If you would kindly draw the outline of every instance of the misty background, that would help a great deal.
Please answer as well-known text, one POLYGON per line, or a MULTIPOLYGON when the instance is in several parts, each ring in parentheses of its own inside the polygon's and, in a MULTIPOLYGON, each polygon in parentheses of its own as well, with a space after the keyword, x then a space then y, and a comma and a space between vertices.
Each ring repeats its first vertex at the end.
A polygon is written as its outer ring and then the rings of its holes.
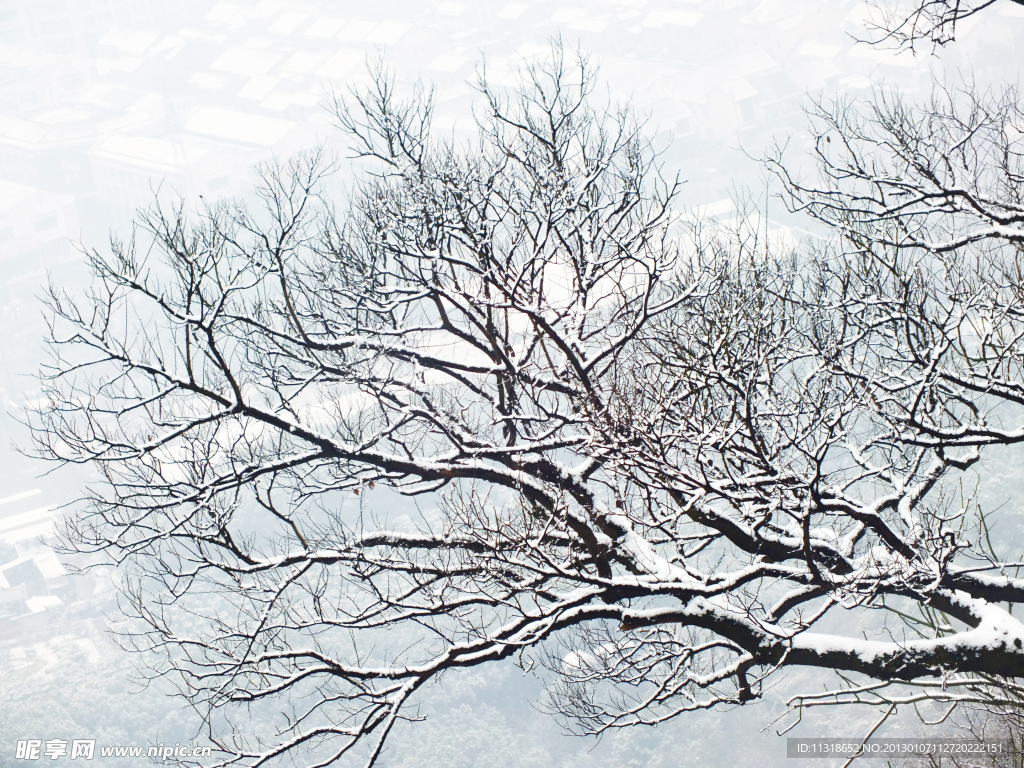
MULTIPOLYGON (((512 85, 520 63, 547 52, 553 36, 591 53, 610 100, 629 100, 647 122, 668 174, 686 179, 678 204, 726 219, 735 211, 729 195, 744 189, 763 198, 766 182, 755 160, 773 140, 790 139, 798 158, 804 122, 802 107, 812 96, 870 96, 872 87, 891 86, 911 100, 927 98, 934 77, 971 80, 982 88, 1018 83, 1024 46, 1024 8, 1006 1, 958 25, 958 42, 934 56, 892 53, 862 44, 865 0, 592 0, 570 4, 380 0, 374 3, 179 0, 0 0, 0 754, 0 766, 14 766, 18 739, 96 739, 95 767, 126 765, 130 759, 100 758, 98 745, 205 743, 198 716, 172 695, 171 680, 138 686, 131 658, 116 647, 108 632, 119 616, 112 573, 71 576, 52 548, 51 533, 90 475, 69 470, 43 475, 48 468, 19 454, 12 445, 30 446, 18 418, 39 394, 33 375, 44 358, 41 295, 48 279, 73 291, 87 286, 82 248, 104 250, 111 236, 130 239, 135 211, 159 196, 166 206, 245 196, 256 179, 254 166, 323 144, 341 158, 334 186, 342 190, 351 171, 328 108, 332 96, 365 79, 366 57, 381 52, 402 86, 420 79, 436 88, 436 126, 457 136, 471 136, 474 74, 484 60, 490 82, 512 85)), ((389 768, 783 765, 786 740, 775 735, 786 694, 817 678, 794 672, 762 704, 740 710, 693 714, 656 728, 613 733, 598 741, 567 736, 555 720, 537 711, 545 680, 505 663, 449 675, 424 694, 420 711, 428 720, 397 732, 382 762, 389 768)), ((840 711, 803 724, 791 736, 856 736, 875 713, 840 711)), ((1020 478, 1012 465, 1001 467, 1000 491, 1010 497, 1020 478)), ((911 734, 918 725, 910 717, 888 725, 884 735, 911 734)), ((779 215, 777 233, 799 236, 799 221, 779 215)))

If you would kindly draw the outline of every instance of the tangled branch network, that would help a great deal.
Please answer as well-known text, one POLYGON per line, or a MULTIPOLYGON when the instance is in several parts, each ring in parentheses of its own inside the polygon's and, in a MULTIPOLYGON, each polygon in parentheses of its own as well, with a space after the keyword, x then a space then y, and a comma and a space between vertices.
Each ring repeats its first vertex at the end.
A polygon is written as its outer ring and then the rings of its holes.
POLYGON ((819 184, 791 177, 781 152, 769 157, 793 207, 826 224, 833 235, 796 250, 776 248, 748 228, 697 224, 672 212, 679 181, 666 177, 630 110, 595 104, 593 68, 556 46, 551 58, 524 70, 518 89, 495 89, 482 77, 478 134, 465 146, 432 135, 430 92, 400 98, 388 73, 378 67, 372 87, 337 103, 337 116, 366 170, 340 213, 322 189, 330 165, 321 152, 264 171, 258 206, 156 207, 141 216, 135 238, 89 256, 95 282, 85 297, 50 291, 52 360, 42 373, 46 398, 30 419, 38 454, 55 462, 87 464, 99 474, 64 535, 69 550, 109 556, 120 568, 135 621, 126 638, 201 711, 223 765, 264 766, 291 754, 323 766, 349 753, 372 765, 397 721, 416 718, 417 691, 446 671, 511 658, 549 666, 549 707, 582 734, 666 720, 691 710, 758 700, 768 679, 789 666, 841 671, 850 682, 824 697, 799 697, 794 707, 844 700, 976 700, 1024 673, 1024 626, 1006 607, 1024 602, 1018 563, 985 538, 994 521, 966 490, 983 481, 990 456, 1024 441, 1024 285, 1019 120, 1017 97, 942 92, 920 109, 895 100, 817 106, 819 184), (881 614, 914 618, 883 639, 863 639, 881 614), (246 727, 248 712, 286 712, 280 731, 246 727))

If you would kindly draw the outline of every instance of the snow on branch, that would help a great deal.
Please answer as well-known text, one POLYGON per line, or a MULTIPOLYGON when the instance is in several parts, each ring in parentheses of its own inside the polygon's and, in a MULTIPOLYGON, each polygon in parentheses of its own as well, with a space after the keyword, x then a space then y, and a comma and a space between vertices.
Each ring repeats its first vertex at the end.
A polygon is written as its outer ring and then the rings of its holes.
POLYGON ((816 108, 820 182, 802 184, 773 156, 794 208, 815 216, 836 234, 823 248, 783 251, 744 225, 732 231, 672 215, 679 181, 665 174, 630 109, 594 104, 594 69, 557 46, 509 92, 482 81, 477 143, 457 147, 430 132, 430 91, 420 87, 404 102, 391 75, 379 67, 370 91, 338 102, 338 118, 368 170, 340 211, 322 190, 331 165, 320 152, 263 171, 258 206, 222 205, 144 211, 134 238, 89 256, 95 283, 83 297, 50 291, 51 360, 41 373, 45 396, 30 419, 39 455, 54 462, 89 464, 99 475, 64 534, 68 550, 109 556, 121 568, 133 619, 123 637, 202 712, 225 765, 259 766, 289 756, 320 766, 349 754, 372 765, 396 722, 417 720, 417 691, 449 670, 509 659, 546 663, 552 679, 546 704, 579 733, 656 722, 696 709, 755 701, 776 671, 791 666, 836 670, 887 686, 901 680, 920 696, 949 696, 935 681, 1014 678, 1024 673, 1024 627, 1000 604, 1024 602, 1018 558, 984 545, 991 523, 959 482, 1001 447, 1024 441, 1024 270, 1019 269, 1020 189, 1016 96, 941 93, 921 113, 897 101, 816 108), (869 643, 861 635, 882 610, 905 632, 869 643), (277 734, 233 718, 237 711, 287 714, 277 734), (838 637, 817 628, 839 613, 849 631, 838 637))

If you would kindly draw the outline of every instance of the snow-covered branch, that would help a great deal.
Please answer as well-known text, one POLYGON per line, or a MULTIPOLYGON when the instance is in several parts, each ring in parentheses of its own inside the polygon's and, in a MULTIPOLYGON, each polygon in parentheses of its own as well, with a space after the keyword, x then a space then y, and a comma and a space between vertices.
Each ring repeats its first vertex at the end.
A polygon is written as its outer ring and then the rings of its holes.
POLYGON ((478 143, 464 148, 431 137, 429 93, 401 103, 386 72, 338 113, 363 162, 376 161, 341 211, 321 191, 326 158, 317 153, 263 173, 262 210, 227 206, 149 211, 135 239, 89 257, 96 283, 85 297, 50 294, 52 363, 43 370, 44 402, 30 418, 39 454, 56 462, 89 464, 101 475, 65 531, 68 549, 109 555, 122 569, 135 620, 125 636, 204 713, 225 764, 259 766, 291 753, 320 766, 349 753, 373 763, 396 722, 415 718, 416 692, 448 670, 516 657, 545 661, 553 675, 548 705, 583 733, 663 720, 693 709, 754 701, 777 669, 800 666, 928 687, 932 680, 1024 673, 1024 628, 998 603, 1024 603, 1016 558, 980 545, 984 521, 959 481, 992 451, 1024 440, 1024 304, 1016 232, 1024 213, 1009 128, 1016 102, 976 100, 966 118, 932 108, 932 122, 881 108, 860 122, 849 109, 819 110, 821 183, 799 185, 775 157, 794 204, 832 227, 838 239, 819 251, 781 252, 748 227, 685 226, 671 213, 678 182, 665 177, 630 110, 592 106, 593 71, 556 46, 551 59, 528 70, 519 89, 506 92, 483 81, 478 143), (922 633, 866 642, 861 631, 880 610, 909 622, 940 615, 922 633), (230 717, 241 706, 289 713, 281 733, 247 732, 230 717), (817 628, 842 611, 848 631, 837 637, 817 628))

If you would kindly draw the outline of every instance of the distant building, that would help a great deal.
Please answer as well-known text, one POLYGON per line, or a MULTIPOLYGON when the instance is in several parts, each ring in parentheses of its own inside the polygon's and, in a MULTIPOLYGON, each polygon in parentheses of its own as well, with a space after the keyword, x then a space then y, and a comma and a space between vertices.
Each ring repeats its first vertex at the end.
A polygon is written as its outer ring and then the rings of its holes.
POLYGON ((26 274, 53 267, 78 255, 71 242, 78 239, 80 232, 76 206, 72 196, 12 182, 0 180, 0 279, 8 282, 26 274))
MULTIPOLYGON (((10 633, 25 617, 62 607, 66 603, 78 600, 76 585, 69 581, 66 571, 52 548, 41 541, 41 537, 52 534, 55 521, 51 508, 41 508, 24 512, 0 516, 0 638, 10 633)), ((19 499, 15 496, 4 500, 19 499)))
POLYGON ((0 178, 26 185, 73 194, 87 194, 92 191, 92 178, 85 151, 95 140, 95 126, 88 111, 78 108, 67 107, 42 113, 32 119, 23 119, 0 114, 0 178))
POLYGON ((4 590, 23 586, 23 591, 31 597, 46 595, 48 592, 45 578, 41 570, 32 558, 21 558, 0 568, 0 576, 3 580, 0 585, 4 590))
POLYGON ((42 49, 57 52, 89 52, 94 48, 98 37, 116 24, 136 24, 154 20, 162 14, 161 5, 152 0, 3 0, 0 4, 0 45, 29 44, 42 49))
MULTIPOLYGON (((85 56, 61 55, 38 50, 26 45, 0 44, 0 114, 7 116, 20 116, 41 111, 59 108, 74 100, 76 94, 86 87, 91 79, 92 64, 85 56)), ((0 17, 4 12, 5 2, 0 2, 0 17)))
POLYGON ((214 197, 232 194, 238 189, 237 166, 238 148, 221 143, 189 136, 170 139, 115 134, 102 140, 89 150, 97 188, 101 201, 129 214, 154 202, 154 194, 158 192, 165 196, 195 198, 201 195, 214 197))

